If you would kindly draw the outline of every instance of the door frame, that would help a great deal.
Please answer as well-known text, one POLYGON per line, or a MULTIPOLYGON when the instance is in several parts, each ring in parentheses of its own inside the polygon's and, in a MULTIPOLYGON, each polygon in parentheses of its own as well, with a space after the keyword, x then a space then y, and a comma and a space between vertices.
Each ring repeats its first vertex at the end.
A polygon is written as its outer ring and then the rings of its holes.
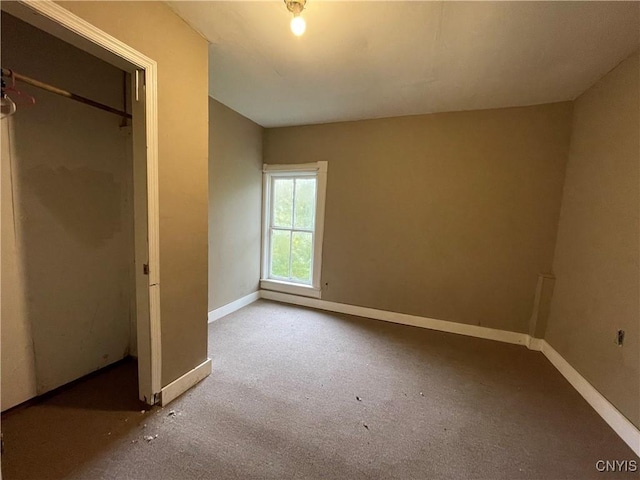
MULTIPOLYGON (((157 62, 50 0, 38 1, 20 0, 16 2, 2 2, 2 9, 28 23, 110 63, 134 75, 143 73, 144 83, 143 93, 145 102, 144 132, 136 131, 136 123, 141 130, 142 122, 133 121, 134 137, 146 139, 146 154, 147 214, 146 227, 148 239, 148 251, 144 251, 146 263, 137 249, 135 264, 137 270, 145 262, 148 266, 148 295, 136 295, 137 312, 148 310, 149 316, 136 316, 138 365, 139 399, 150 405, 159 403, 162 388, 161 378, 160 276, 159 245, 158 139, 157 78, 157 62), (146 303, 148 297, 148 305, 140 305, 141 300, 146 303)), ((133 160, 135 165, 143 161, 134 145, 133 160)), ((136 238, 140 233, 140 228, 136 226, 136 238)))

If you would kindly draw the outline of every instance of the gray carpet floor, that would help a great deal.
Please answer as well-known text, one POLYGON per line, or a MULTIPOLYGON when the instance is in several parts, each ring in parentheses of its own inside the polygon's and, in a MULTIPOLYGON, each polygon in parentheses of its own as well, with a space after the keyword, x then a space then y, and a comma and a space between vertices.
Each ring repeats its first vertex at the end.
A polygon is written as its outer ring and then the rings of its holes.
POLYGON ((136 374, 134 362, 120 364, 25 408, 19 408, 1 417, 6 447, 2 462, 3 479, 87 478, 91 479, 517 479, 640 478, 638 474, 602 474, 595 469, 596 460, 639 460, 541 354, 513 345, 274 303, 262 300, 209 325, 209 348, 214 374, 167 407, 143 412, 136 398, 136 374))

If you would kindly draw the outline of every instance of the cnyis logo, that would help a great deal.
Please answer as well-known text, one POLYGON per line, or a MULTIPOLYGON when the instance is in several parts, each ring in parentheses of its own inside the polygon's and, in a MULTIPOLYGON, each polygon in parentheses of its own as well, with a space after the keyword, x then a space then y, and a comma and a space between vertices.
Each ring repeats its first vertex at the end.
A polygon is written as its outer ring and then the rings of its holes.
POLYGON ((602 472, 638 472, 638 465, 636 460, 598 460, 595 465, 597 471, 602 472))

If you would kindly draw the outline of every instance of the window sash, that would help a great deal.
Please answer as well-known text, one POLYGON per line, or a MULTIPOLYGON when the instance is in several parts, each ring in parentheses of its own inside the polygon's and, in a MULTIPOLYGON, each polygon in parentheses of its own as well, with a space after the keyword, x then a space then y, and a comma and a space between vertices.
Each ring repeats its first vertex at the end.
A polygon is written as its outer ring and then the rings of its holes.
POLYGON ((314 258, 315 236, 313 231, 291 229, 276 227, 271 227, 269 235, 269 267, 268 278, 271 279, 306 285, 312 285, 313 281, 314 265, 314 258), (309 280, 307 281, 301 280, 294 278, 292 273, 293 265, 292 256, 293 258, 293 249, 292 245, 293 241, 293 234, 298 232, 307 233, 311 233, 311 250, 310 269, 309 280), (289 276, 285 277, 279 276, 272 273, 272 264, 271 243, 273 236, 273 231, 279 231, 290 232, 289 243, 289 276))
POLYGON ((295 181, 299 179, 311 179, 315 181, 315 193, 314 210, 317 210, 318 194, 318 184, 317 175, 306 172, 302 174, 298 175, 287 172, 287 175, 277 175, 269 174, 270 192, 270 197, 269 228, 273 228, 294 230, 315 232, 316 226, 316 212, 313 213, 313 229, 307 230, 295 227, 295 208, 296 196, 295 181), (275 209, 275 184, 276 180, 293 180, 294 182, 293 192, 291 228, 283 227, 274 225, 275 209))
POLYGON ((316 173, 302 172, 299 174, 292 172, 286 172, 286 173, 274 175, 270 173, 269 176, 270 198, 269 225, 267 243, 268 265, 267 278, 282 281, 305 285, 313 285, 315 263, 315 233, 317 220, 316 216, 318 197, 318 181, 316 173), (313 229, 295 228, 296 196, 296 179, 313 179, 315 182, 315 193, 313 219, 313 229), (293 263, 292 259, 293 255, 293 237, 295 232, 307 233, 311 233, 311 252, 309 280, 305 281, 294 278, 292 273, 293 263), (274 225, 275 211, 275 180, 293 180, 291 223, 291 228, 274 225), (273 265, 272 244, 274 231, 284 231, 289 232, 289 273, 288 277, 284 277, 273 274, 273 265))

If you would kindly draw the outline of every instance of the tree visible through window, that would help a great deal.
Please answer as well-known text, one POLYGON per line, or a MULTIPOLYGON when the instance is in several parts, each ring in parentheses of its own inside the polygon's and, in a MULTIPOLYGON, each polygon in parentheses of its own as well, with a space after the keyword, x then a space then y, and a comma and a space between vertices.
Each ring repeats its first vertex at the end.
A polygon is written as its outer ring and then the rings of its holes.
POLYGON ((271 194, 272 192, 270 219, 270 256, 269 277, 274 279, 306 284, 312 284, 316 201, 316 176, 304 176, 284 177, 272 176, 271 181, 271 194))

